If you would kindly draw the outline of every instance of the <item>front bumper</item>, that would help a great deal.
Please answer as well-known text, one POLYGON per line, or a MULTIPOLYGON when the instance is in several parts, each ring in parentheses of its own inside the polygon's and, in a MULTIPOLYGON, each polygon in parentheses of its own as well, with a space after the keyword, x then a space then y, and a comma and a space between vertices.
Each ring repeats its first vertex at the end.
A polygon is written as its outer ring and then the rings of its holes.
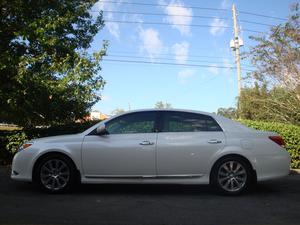
POLYGON ((27 150, 24 150, 19 152, 14 156, 12 164, 11 178, 14 180, 25 181, 32 181, 32 160, 33 156, 31 152, 27 150))

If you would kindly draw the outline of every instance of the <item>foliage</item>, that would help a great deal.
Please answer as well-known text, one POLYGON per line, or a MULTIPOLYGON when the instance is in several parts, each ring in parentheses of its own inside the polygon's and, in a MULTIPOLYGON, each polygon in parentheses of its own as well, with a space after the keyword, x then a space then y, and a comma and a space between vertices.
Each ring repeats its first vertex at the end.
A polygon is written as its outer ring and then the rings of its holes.
POLYGON ((292 160, 291 165, 292 168, 300 168, 300 126, 296 126, 294 125, 275 122, 266 122, 247 120, 239 120, 239 121, 247 126, 260 130, 271 131, 275 132, 279 134, 284 138, 286 146, 286 148, 289 152, 291 156, 292 160))
POLYGON ((154 107, 154 108, 159 109, 168 109, 172 108, 172 105, 170 103, 166 102, 165 103, 162 101, 158 101, 158 103, 157 101, 154 107))
POLYGON ((11 161, 13 156, 16 152, 20 145, 26 141, 37 138, 57 135, 72 134, 82 132, 98 122, 100 121, 90 121, 83 123, 72 123, 64 125, 57 125, 49 127, 41 128, 28 129, 16 131, 0 131, 0 164, 9 164, 11 161))
POLYGON ((17 151, 20 145, 27 140, 28 140, 28 136, 24 133, 26 132, 20 131, 22 132, 15 133, 7 137, 7 141, 6 148, 10 154, 14 155, 17 151))
POLYGON ((261 87, 256 84, 253 88, 248 87, 242 89, 241 94, 239 98, 239 105, 238 114, 240 118, 253 120, 272 121, 291 123, 295 124, 300 125, 300 101, 292 97, 291 93, 285 89, 281 87, 274 87, 270 90, 267 89, 266 85, 261 86, 261 87))
POLYGON ((292 9, 291 15, 289 19, 286 23, 280 24, 271 28, 270 32, 264 35, 250 38, 257 42, 255 46, 250 48, 250 50, 246 55, 251 61, 255 69, 255 71, 248 74, 248 78, 251 83, 255 83, 254 87, 244 88, 239 99, 239 114, 241 118, 260 120, 270 120, 274 121, 295 123, 300 124, 300 36, 299 5, 295 4, 292 9))
POLYGON ((300 70, 299 66, 300 56, 300 32, 299 9, 299 5, 295 4, 292 9, 292 14, 286 23, 273 26, 267 35, 256 37, 250 37, 255 41, 259 43, 250 49, 249 55, 253 64, 256 66, 257 70, 253 73, 253 77, 258 81, 263 83, 267 82, 273 85, 279 85, 293 91, 300 85, 300 70))
POLYGON ((100 62, 105 52, 107 44, 105 41, 101 50, 92 54, 87 51, 94 37, 103 26, 102 13, 93 18, 89 11, 97 0, 27 1, 14 1, 2 0, 0 4, 0 74, 1 78, 0 87, 0 122, 14 123, 23 126, 46 125, 73 121, 78 118, 83 118, 93 104, 100 100, 98 91, 103 87, 104 82, 100 74, 100 62))
MULTIPOLYGON (((0 131, 0 164, 9 164, 18 147, 26 140, 29 140, 34 138, 50 136, 57 135, 69 134, 82 132, 96 123, 97 122, 87 122, 83 123, 75 123, 64 125, 54 126, 46 128, 37 128, 28 130, 14 131, 0 131)), ((255 129, 278 132, 276 133, 282 135, 285 140, 286 146, 292 158, 291 168, 300 168, 300 127, 298 126, 287 124, 272 122, 266 122, 246 120, 240 120, 238 121, 246 125, 255 129)))
POLYGON ((113 115, 118 115, 123 113, 126 112, 124 109, 120 108, 117 108, 110 113, 113 115))
POLYGON ((220 115, 226 117, 230 119, 236 119, 237 117, 237 112, 236 108, 230 107, 228 108, 219 108, 217 111, 217 115, 220 115))

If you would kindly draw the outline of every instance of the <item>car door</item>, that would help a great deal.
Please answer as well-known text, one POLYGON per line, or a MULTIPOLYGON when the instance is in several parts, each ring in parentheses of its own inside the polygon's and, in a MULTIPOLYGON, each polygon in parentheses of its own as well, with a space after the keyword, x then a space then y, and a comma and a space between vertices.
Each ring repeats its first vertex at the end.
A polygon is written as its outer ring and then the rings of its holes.
POLYGON ((215 153, 224 147, 225 143, 225 137, 221 128, 213 118, 209 116, 200 114, 176 111, 166 111, 161 113, 160 126, 161 126, 157 141, 157 166, 158 176, 201 176, 208 173, 209 169, 209 162, 215 153))
POLYGON ((85 177, 120 177, 143 176, 156 176, 155 157, 157 134, 155 131, 157 113, 153 111, 146 111, 144 112, 139 112, 122 115, 111 120, 105 123, 106 129, 109 133, 106 135, 97 135, 96 132, 92 132, 92 134, 85 137, 82 145, 82 161, 85 177))

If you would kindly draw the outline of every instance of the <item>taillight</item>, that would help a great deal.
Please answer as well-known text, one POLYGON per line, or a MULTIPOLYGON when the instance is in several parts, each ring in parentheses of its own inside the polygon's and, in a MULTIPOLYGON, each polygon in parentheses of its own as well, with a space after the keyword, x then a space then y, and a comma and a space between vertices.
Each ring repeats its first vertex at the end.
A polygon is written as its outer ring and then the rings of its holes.
POLYGON ((284 146, 285 144, 284 139, 280 136, 269 136, 269 140, 270 139, 276 143, 281 146, 284 146))

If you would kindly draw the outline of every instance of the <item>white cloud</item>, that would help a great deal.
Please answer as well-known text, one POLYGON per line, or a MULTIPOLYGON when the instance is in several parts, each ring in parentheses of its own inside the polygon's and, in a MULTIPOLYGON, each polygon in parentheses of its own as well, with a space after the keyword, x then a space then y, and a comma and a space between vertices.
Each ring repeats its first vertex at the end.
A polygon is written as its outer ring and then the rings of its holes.
MULTIPOLYGON (((171 24, 173 28, 178 29, 182 35, 186 35, 190 34, 190 25, 192 21, 192 17, 191 17, 193 14, 192 9, 185 7, 183 3, 181 1, 177 0, 173 0, 166 6, 164 6, 164 10, 167 15, 166 21, 171 24)), ((161 1, 164 5, 167 3, 162 2, 161 1)))
POLYGON ((184 41, 185 42, 179 43, 177 43, 172 46, 172 50, 175 55, 175 59, 177 63, 181 63, 181 64, 185 63, 188 58, 189 47, 189 43, 184 41))
POLYGON ((180 71, 179 70, 177 77, 179 81, 181 84, 185 84, 190 77, 191 79, 192 75, 193 77, 196 71, 191 69, 185 69, 180 71))
POLYGON ((232 74, 232 69, 230 68, 234 68, 234 65, 232 61, 227 58, 223 58, 222 61, 224 62, 221 64, 210 64, 210 67, 208 68, 207 69, 209 73, 216 75, 218 75, 218 74, 231 76, 232 74), (225 68, 220 68, 223 67, 225 68))
MULTIPOLYGON (((118 41, 120 37, 120 31, 119 24, 115 22, 107 22, 106 24, 105 22, 105 27, 107 28, 111 35, 113 35, 118 41)), ((112 13, 108 13, 107 18, 109 20, 113 20, 113 15, 112 13)))
POLYGON ((230 9, 231 4, 232 3, 227 0, 223 0, 221 3, 221 8, 224 9, 230 9))
POLYGON ((230 68, 226 68, 222 70, 222 74, 226 75, 227 79, 227 81, 229 84, 233 84, 234 82, 234 80, 235 74, 233 69, 235 66, 234 62, 233 62, 227 58, 223 58, 223 66, 226 67, 232 67, 230 68))
POLYGON ((213 36, 218 36, 223 34, 225 30, 225 27, 229 26, 227 24, 224 20, 218 18, 214 18, 210 25, 211 25, 210 32, 213 36))
MULTIPOLYGON (((94 5, 92 10, 97 11, 104 10, 108 11, 112 11, 118 9, 118 7, 120 7, 122 1, 119 0, 117 3, 118 4, 114 4, 109 2, 104 2, 99 0, 99 1, 94 5)), ((120 28, 118 23, 114 22, 105 22, 105 26, 111 35, 115 37, 118 41, 120 37, 120 28)), ((114 20, 114 16, 113 13, 109 12, 104 14, 105 16, 105 20, 114 20)))
POLYGON ((220 72, 220 70, 217 66, 217 64, 211 64, 210 67, 207 68, 207 70, 211 73, 215 75, 218 75, 220 72))
POLYGON ((162 52, 163 48, 163 44, 161 40, 160 41, 159 33, 158 31, 152 28, 145 29, 141 28, 139 34, 140 39, 142 42, 142 46, 140 47, 141 51, 145 52, 150 58, 152 60, 153 60, 162 52))
POLYGON ((107 95, 102 95, 101 98, 102 101, 106 101, 106 102, 111 100, 111 98, 107 95))
MULTIPOLYGON (((233 69, 234 66, 228 58, 223 58, 223 66, 226 67, 232 67, 233 69)), ((232 68, 225 68, 224 71, 225 73, 229 73, 231 69, 232 68)))

